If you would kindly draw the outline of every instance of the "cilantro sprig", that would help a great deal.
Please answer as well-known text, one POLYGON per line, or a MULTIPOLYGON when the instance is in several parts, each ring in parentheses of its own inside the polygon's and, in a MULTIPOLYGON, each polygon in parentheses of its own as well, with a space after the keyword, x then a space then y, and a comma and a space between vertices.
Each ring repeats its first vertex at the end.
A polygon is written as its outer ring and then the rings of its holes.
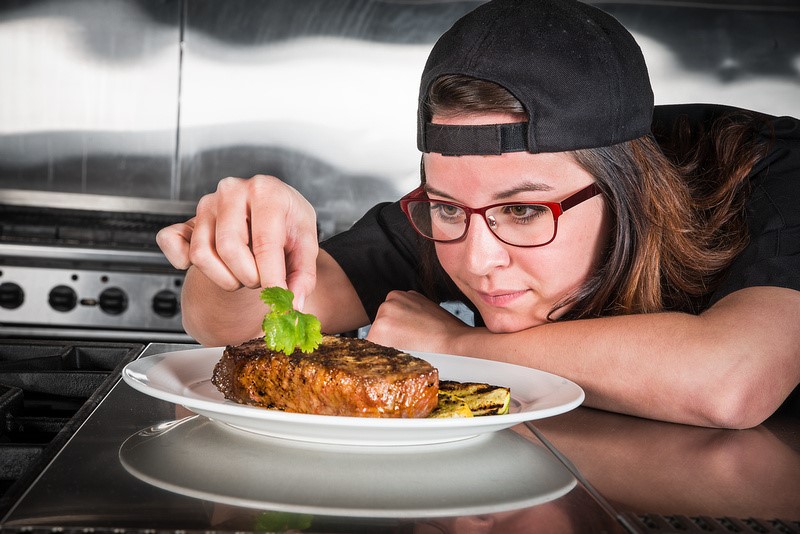
POLYGON ((262 326, 265 336, 266 345, 271 350, 283 352, 288 355, 294 352, 297 347, 304 353, 310 353, 317 348, 322 338, 320 321, 313 315, 300 312, 293 309, 294 294, 289 290, 278 287, 270 287, 262 290, 260 297, 270 307, 270 311, 265 315, 262 326))

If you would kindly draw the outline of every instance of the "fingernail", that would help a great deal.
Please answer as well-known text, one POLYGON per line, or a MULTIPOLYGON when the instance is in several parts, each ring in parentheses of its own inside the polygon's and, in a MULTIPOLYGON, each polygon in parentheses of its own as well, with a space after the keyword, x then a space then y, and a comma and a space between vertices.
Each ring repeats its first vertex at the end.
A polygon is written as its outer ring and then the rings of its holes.
POLYGON ((297 295, 295 299, 295 308, 297 311, 304 312, 305 296, 303 295, 297 295))

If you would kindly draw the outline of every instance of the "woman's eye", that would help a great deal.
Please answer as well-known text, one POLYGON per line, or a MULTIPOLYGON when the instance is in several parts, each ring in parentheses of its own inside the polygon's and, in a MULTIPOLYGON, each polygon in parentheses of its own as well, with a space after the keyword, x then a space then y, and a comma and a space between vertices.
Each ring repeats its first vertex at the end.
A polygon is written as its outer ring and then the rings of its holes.
POLYGON ((547 214, 549 210, 546 206, 538 205, 509 205, 503 207, 503 212, 504 216, 511 219, 517 223, 525 223, 534 220, 547 214))
POLYGON ((433 216, 441 220, 446 220, 450 221, 459 219, 462 212, 460 208, 451 205, 439 203, 431 203, 431 211, 433 216))

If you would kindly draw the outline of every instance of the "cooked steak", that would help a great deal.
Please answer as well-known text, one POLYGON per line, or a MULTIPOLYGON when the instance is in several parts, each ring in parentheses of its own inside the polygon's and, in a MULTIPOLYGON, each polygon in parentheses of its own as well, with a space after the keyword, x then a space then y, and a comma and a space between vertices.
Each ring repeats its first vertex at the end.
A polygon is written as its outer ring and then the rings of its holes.
POLYGON ((438 370, 425 361, 402 352, 361 339, 325 336, 316 351, 307 355, 297 350, 291 355, 269 350, 262 338, 253 339, 240 345, 227 347, 213 372, 212 383, 229 399, 240 403, 292 412, 329 415, 368 417, 425 417, 437 406, 438 382, 438 370))

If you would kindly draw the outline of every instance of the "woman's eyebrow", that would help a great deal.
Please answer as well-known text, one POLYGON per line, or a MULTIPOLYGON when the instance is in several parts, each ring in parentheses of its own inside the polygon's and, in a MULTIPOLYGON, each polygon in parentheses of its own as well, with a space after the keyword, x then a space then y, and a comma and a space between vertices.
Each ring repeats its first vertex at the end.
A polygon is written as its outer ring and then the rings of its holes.
POLYGON ((494 196, 495 199, 502 200, 509 198, 521 193, 530 192, 541 192, 552 191, 554 188, 546 183, 526 181, 512 188, 498 192, 494 196))
POLYGON ((427 183, 424 183, 424 189, 426 194, 431 194, 452 200, 456 200, 448 194, 431 186, 427 183))
MULTIPOLYGON (((518 194, 527 192, 552 191, 553 187, 547 184, 541 182, 525 181, 509 189, 503 190, 496 193, 492 196, 496 200, 502 200, 510 198, 518 194)), ((455 198, 445 192, 425 184, 425 189, 426 193, 436 195, 446 199, 455 200, 455 198)))

